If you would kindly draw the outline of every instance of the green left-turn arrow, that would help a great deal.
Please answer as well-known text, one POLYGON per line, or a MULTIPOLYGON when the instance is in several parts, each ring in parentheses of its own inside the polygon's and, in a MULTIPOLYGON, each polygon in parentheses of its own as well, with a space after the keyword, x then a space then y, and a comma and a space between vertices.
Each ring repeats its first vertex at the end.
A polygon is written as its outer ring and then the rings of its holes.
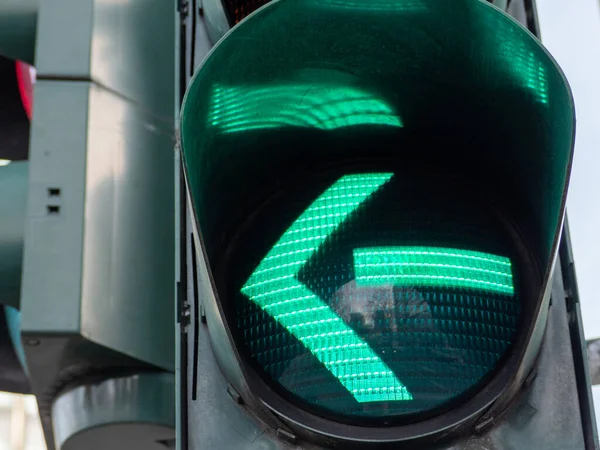
POLYGON ((298 280, 298 274, 309 259, 332 233, 367 199, 389 181, 393 174, 388 173, 346 175, 338 180, 315 200, 298 218, 266 255, 241 289, 242 293, 270 315, 307 347, 314 356, 333 374, 358 402, 412 400, 412 395, 391 370, 364 340, 350 327, 320 298, 298 280))

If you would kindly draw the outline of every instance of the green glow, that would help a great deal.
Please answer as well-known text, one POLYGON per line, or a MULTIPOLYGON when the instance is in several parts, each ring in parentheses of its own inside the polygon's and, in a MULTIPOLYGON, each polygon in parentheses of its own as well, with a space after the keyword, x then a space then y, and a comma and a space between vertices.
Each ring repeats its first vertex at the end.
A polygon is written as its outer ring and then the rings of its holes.
POLYGON ((421 11, 427 7, 422 0, 408 0, 401 2, 386 0, 312 0, 320 7, 333 7, 341 9, 346 9, 357 10, 365 12, 377 12, 388 11, 393 12, 395 11, 400 12, 421 11))
POLYGON ((290 126, 314 128, 326 130, 362 125, 381 125, 402 127, 402 122, 387 103, 369 93, 355 87, 313 83, 301 83, 260 87, 232 87, 216 86, 212 93, 209 112, 209 123, 227 133, 259 129, 270 129, 290 126))
POLYGON ((539 59, 529 45, 522 41, 517 39, 511 39, 503 43, 500 50, 511 70, 521 82, 523 86, 532 91, 532 92, 540 103, 547 104, 549 100, 548 85, 548 79, 543 61, 539 59))
POLYGON ((321 246, 324 242, 365 200, 389 181, 393 174, 389 173, 350 175, 342 177, 313 202, 282 236, 261 262, 240 290, 262 309, 268 313, 308 348, 311 352, 344 386, 358 402, 412 400, 412 396, 383 361, 348 325, 315 294, 297 280, 297 275, 306 262, 321 246))
POLYGON ((510 260, 504 257, 468 250, 432 247, 375 247, 353 249, 356 284, 364 285, 429 286, 462 289, 475 289, 511 295, 515 294, 510 260))

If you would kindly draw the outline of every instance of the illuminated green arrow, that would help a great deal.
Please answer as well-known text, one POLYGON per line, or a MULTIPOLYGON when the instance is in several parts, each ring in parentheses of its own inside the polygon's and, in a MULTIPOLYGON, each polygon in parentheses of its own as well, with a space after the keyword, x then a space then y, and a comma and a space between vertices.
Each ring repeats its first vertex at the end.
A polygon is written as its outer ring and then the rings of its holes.
POLYGON ((412 400, 412 395, 369 345, 365 342, 320 298, 298 281, 297 277, 300 270, 325 241, 365 200, 389 181, 393 174, 389 173, 349 175, 342 177, 314 201, 281 237, 263 259, 244 285, 240 291, 269 314, 307 347, 310 351, 342 384, 358 402, 412 400))
POLYGON ((353 250, 354 268, 357 286, 379 286, 383 285, 443 287, 449 289, 473 289, 508 295, 514 295, 514 285, 511 262, 509 258, 471 250, 434 247, 373 247, 353 250))

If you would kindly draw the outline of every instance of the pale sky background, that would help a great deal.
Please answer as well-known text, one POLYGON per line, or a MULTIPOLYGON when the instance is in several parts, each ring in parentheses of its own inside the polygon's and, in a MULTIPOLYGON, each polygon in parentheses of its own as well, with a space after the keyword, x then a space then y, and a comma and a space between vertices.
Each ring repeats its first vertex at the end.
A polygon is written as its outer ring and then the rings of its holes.
MULTIPOLYGON (((600 280, 600 19, 599 0, 537 0, 542 41, 562 67, 570 83, 575 100, 577 119, 577 131, 574 162, 567 206, 586 339, 600 337, 600 297, 597 293, 600 280)), ((600 423, 600 385, 593 388, 597 424, 600 423)))

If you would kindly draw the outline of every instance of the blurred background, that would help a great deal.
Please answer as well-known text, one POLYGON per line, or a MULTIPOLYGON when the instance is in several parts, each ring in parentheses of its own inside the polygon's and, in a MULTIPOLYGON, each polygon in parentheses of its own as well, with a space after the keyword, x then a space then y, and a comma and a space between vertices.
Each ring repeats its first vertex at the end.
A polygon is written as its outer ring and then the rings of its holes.
POLYGON ((0 392, 0 450, 43 450, 46 448, 38 415, 35 397, 31 396, 9 394, 0 392))

